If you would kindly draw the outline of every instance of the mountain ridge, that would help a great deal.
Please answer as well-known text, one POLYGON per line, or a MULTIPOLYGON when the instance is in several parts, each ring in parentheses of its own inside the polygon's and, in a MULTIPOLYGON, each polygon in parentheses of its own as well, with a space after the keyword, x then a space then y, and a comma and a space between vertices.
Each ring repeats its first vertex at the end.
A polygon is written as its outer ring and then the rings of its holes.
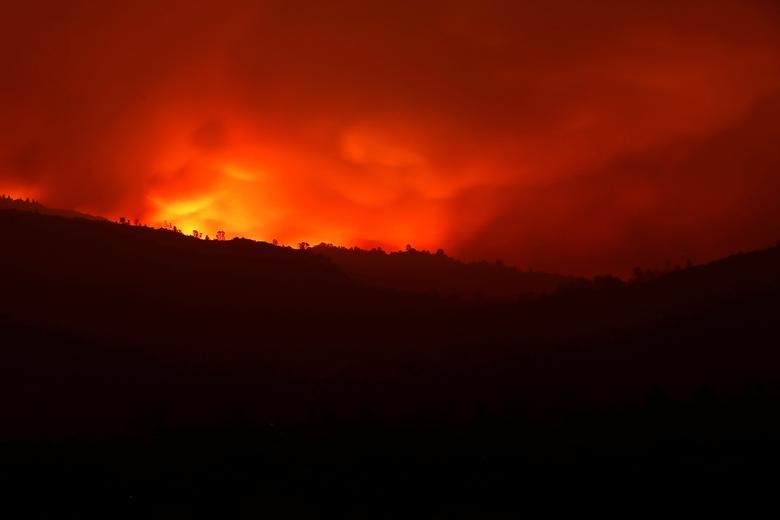
MULTIPOLYGON (((341 247, 323 243, 312 247, 302 246, 306 253, 326 258, 359 283, 374 287, 422 293, 435 293, 464 297, 509 298, 552 292, 565 283, 570 283, 575 278, 539 272, 525 272, 498 262, 463 262, 446 255, 440 250, 435 254, 410 248, 402 252, 389 252, 341 247)), ((49 216, 111 222, 103 218, 72 211, 50 209, 34 201, 1 199, 0 210, 12 210, 35 213, 49 216)), ((280 250, 291 250, 290 246, 276 246, 267 242, 236 238, 225 242, 242 242, 248 247, 256 247, 266 249, 274 247, 280 250)), ((134 225, 124 220, 121 225, 148 230, 154 229, 146 226, 134 225)), ((167 230, 156 230, 165 233, 160 237, 181 235, 167 230)), ((192 239, 196 237, 181 236, 192 239)))

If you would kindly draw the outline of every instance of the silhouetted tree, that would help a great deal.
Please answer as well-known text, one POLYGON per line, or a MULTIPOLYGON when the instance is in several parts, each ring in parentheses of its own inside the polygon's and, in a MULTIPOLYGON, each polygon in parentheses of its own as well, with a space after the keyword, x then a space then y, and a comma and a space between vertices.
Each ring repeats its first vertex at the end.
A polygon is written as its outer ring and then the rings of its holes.
POLYGON ((220 230, 221 231, 217 231, 216 236, 216 240, 219 241, 225 241, 226 239, 226 234, 224 231, 220 230))
POLYGON ((298 245, 298 246, 300 250, 304 250, 309 249, 310 245, 309 243, 305 242, 300 242, 298 245))

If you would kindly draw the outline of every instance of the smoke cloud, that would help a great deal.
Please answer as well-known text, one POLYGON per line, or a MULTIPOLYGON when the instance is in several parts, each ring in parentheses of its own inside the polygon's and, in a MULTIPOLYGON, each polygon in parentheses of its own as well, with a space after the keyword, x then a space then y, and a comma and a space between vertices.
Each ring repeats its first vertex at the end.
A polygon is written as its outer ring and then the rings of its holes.
POLYGON ((30 0, 7 7, 0 22, 0 191, 37 198, 46 204, 158 224, 167 219, 180 227, 290 243, 319 241, 364 246, 439 248, 466 259, 500 259, 524 267, 582 274, 625 273, 635 266, 706 260, 741 249, 765 246, 780 239, 780 4, 771 0, 603 1, 333 1, 158 1, 108 2, 30 0))

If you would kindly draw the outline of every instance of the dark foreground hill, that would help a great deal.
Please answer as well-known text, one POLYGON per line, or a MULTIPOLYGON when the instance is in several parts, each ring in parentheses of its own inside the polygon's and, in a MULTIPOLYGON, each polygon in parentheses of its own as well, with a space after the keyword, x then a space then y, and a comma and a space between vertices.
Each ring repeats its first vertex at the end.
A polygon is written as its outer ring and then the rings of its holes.
POLYGON ((367 287, 320 255, 246 241, 207 242, 155 229, 0 210, 2 285, 0 289, 0 439, 0 492, 33 508, 140 516, 257 516, 283 510, 286 516, 435 516, 458 512, 470 516, 521 510, 534 500, 595 486, 613 493, 638 492, 656 484, 722 486, 736 476, 759 476, 780 462, 778 407, 780 403, 780 332, 780 247, 744 254, 637 283, 574 284, 556 293, 513 301, 472 300, 367 287))

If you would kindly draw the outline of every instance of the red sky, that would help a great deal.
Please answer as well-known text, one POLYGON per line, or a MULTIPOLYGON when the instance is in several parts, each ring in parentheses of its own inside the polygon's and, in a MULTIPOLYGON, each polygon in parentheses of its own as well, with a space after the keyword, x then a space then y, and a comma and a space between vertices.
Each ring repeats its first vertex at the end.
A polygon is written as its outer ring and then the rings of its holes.
POLYGON ((114 217, 138 217, 153 225, 168 219, 180 227, 294 244, 301 240, 365 246, 439 248, 465 259, 500 259, 523 267, 577 274, 626 273, 635 266, 708 259, 780 240, 780 3, 774 0, 441 1, 214 1, 172 0, 113 2, 11 0, 0 17, 0 191, 37 198, 50 206, 73 208, 114 217))

